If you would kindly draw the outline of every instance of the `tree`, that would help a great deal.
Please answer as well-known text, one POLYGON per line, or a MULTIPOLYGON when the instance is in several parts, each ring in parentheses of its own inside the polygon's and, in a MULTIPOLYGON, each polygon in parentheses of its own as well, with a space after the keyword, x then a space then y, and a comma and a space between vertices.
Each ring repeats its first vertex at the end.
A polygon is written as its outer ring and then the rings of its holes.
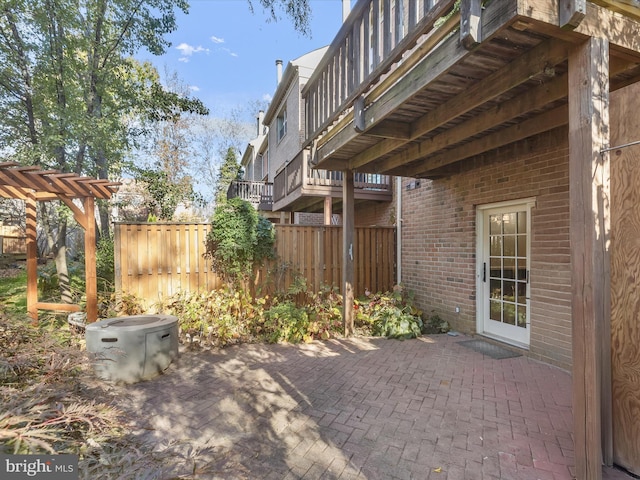
POLYGON ((220 205, 226 201, 226 193, 232 181, 238 179, 241 171, 239 165, 235 148, 229 147, 223 163, 220 167, 217 178, 216 187, 217 188, 215 200, 216 200, 216 205, 220 205))
MULTIPOLYGON (((141 46, 154 53, 162 53, 168 44, 163 36, 176 28, 174 9, 187 11, 187 2, 179 0, 7 0, 0 8, 0 149, 8 159, 42 167, 106 178, 119 169, 124 155, 136 135, 128 121, 133 113, 141 116, 171 117, 188 108, 198 108, 198 102, 173 95, 163 90, 149 65, 140 65, 129 56, 141 46)), ((50 215, 42 224, 46 230, 58 273, 63 301, 70 300, 66 259, 66 234, 69 215, 61 208, 48 208, 41 204, 40 212, 50 215)), ((108 229, 109 223, 105 205, 101 205, 101 225, 103 231, 108 229)))
MULTIPOLYGON (((188 12, 187 0, 3 0, 0 4, 0 150, 6 160, 106 179, 120 172, 125 154, 145 132, 141 120, 173 120, 190 111, 207 112, 201 102, 165 90, 159 82, 157 72, 148 64, 141 64, 130 57, 142 47, 154 54, 162 54, 170 44, 164 36, 177 28, 176 11, 188 12)), ((53 216, 42 225, 52 227, 47 233, 60 279, 68 278, 65 253, 65 233, 69 215, 55 206, 39 210, 53 216)), ((258 0, 276 18, 281 7, 300 31, 307 31, 308 0, 258 0)), ((109 228, 107 205, 98 201, 100 231, 107 232, 109 228)), ((69 283, 61 283, 63 301, 70 298, 69 283)))

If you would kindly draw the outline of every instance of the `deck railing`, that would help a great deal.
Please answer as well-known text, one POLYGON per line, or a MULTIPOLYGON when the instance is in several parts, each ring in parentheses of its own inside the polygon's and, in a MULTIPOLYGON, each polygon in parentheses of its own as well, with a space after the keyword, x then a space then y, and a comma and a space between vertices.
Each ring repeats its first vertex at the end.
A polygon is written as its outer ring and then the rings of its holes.
POLYGON ((302 91, 305 100, 307 141, 313 139, 321 132, 336 118, 337 114, 344 111, 378 79, 390 69, 392 65, 400 61, 404 53, 415 46, 423 36, 436 29, 436 22, 450 13, 454 6, 455 0, 362 0, 357 3, 302 91))
POLYGON ((247 181, 233 181, 230 185, 227 194, 227 199, 239 197, 244 200, 250 202, 253 206, 259 210, 271 210, 273 203, 273 184, 267 182, 247 181))
MULTIPOLYGON (((297 190, 306 187, 341 187, 343 179, 342 172, 317 169, 313 169, 310 163, 310 155, 308 150, 303 150, 274 177, 274 202, 278 202, 297 190)), ((368 174, 355 172, 354 177, 354 189, 359 190, 381 191, 389 192, 392 186, 389 175, 368 174)))

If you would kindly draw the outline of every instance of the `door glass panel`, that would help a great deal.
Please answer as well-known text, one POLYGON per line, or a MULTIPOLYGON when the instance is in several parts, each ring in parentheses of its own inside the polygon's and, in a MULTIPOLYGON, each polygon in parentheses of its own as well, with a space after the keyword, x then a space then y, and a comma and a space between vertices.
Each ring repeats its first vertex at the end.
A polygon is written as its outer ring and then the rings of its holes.
POLYGON ((517 261, 517 273, 518 271, 517 279, 521 281, 526 281, 527 279, 527 259, 525 258, 518 258, 517 261))
POLYGON ((526 234, 527 232, 527 216, 526 212, 518 212, 517 216, 518 218, 518 233, 522 234, 526 234))
POLYGON ((519 327, 526 328, 526 306, 524 305, 518 305, 517 308, 517 326, 519 327))
POLYGON ((489 276, 495 278, 495 277, 499 278, 501 276, 502 266, 501 258, 499 257, 491 257, 490 260, 490 269, 489 276))
POLYGON ((490 319, 496 321, 501 322, 501 302, 495 301, 491 300, 493 301, 490 301, 490 319))
POLYGON ((516 224, 517 213, 509 213, 507 214, 503 214, 502 218, 503 222, 503 234, 516 234, 516 228, 517 222, 516 224))
POLYGON ((517 282, 517 296, 516 301, 521 304, 526 304, 526 283, 524 282, 517 282))
POLYGON ((517 256, 522 257, 526 257, 527 239, 526 235, 518 235, 517 238, 517 256))
POLYGON ((501 291, 502 293, 501 283, 502 283, 500 279, 496 280, 491 278, 490 283, 490 287, 491 291, 490 295, 492 299, 500 299, 502 298, 501 291))
POLYGON ((504 255, 507 256, 516 256, 516 236, 514 235, 506 235, 503 237, 504 251, 504 255))
POLYGON ((500 236, 492 236, 490 239, 491 244, 490 249, 490 255, 493 256, 501 256, 502 254, 502 237, 500 236))
POLYGON ((507 330, 514 327, 527 328, 528 308, 527 302, 528 280, 527 272, 529 267, 527 245, 527 211, 512 212, 504 211, 496 214, 488 214, 489 228, 489 234, 485 237, 485 241, 489 241, 488 250, 488 257, 483 260, 489 264, 488 286, 489 290, 487 296, 489 320, 504 325, 505 330, 499 330, 504 327, 491 326, 490 331, 508 336, 513 335, 514 339, 523 338, 513 330, 507 330))
POLYGON ((489 220, 490 228, 490 235, 498 235, 502 233, 502 216, 500 215, 491 215, 489 220))
POLYGON ((503 277, 504 278, 511 279, 515 279, 516 267, 516 259, 514 258, 504 258, 503 277))
POLYGON ((512 325, 516 324, 515 318, 516 320, 516 315, 515 308, 516 310, 516 305, 512 303, 505 302, 503 305, 503 322, 512 325))
POLYGON ((502 297, 504 300, 515 301, 515 282, 511 281, 506 281, 506 279, 503 283, 503 295, 502 297))

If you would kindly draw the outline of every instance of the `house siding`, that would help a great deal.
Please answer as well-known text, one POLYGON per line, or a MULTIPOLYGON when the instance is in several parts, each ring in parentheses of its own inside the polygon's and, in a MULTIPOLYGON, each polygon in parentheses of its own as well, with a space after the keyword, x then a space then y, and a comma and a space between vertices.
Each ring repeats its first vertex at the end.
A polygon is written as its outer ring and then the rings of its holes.
POLYGON ((441 180, 422 180, 419 187, 407 191, 410 179, 403 179, 402 226, 402 283, 415 294, 417 304, 428 315, 436 313, 450 322, 454 329, 467 333, 476 333, 476 206, 534 197, 537 201, 531 212, 531 262, 530 266, 531 324, 529 356, 569 369, 571 365, 571 281, 569 239, 569 187, 567 130, 563 128, 503 148, 470 160, 463 165, 461 173, 441 180), (460 308, 460 313, 455 313, 456 306, 460 308))

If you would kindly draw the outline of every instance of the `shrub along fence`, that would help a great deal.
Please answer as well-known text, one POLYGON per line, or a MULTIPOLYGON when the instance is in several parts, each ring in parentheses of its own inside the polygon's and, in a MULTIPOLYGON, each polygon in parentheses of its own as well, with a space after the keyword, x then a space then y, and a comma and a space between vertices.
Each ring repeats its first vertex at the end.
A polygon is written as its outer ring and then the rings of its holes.
MULTIPOLYGON (((210 263, 204 257, 206 236, 210 228, 210 224, 172 223, 116 223, 115 228, 115 270, 116 292, 133 295, 144 301, 147 307, 180 291, 204 291, 220 288, 224 282, 211 270, 210 263)), ((304 277, 310 290, 318 291, 323 284, 340 288, 342 276, 342 226, 276 225, 276 246, 277 258, 256 272, 254 283, 257 293, 264 294, 286 289, 298 276, 304 277)), ((355 274, 355 295, 362 295, 367 288, 373 292, 391 290, 395 280, 395 227, 356 227, 354 246, 355 274)))

